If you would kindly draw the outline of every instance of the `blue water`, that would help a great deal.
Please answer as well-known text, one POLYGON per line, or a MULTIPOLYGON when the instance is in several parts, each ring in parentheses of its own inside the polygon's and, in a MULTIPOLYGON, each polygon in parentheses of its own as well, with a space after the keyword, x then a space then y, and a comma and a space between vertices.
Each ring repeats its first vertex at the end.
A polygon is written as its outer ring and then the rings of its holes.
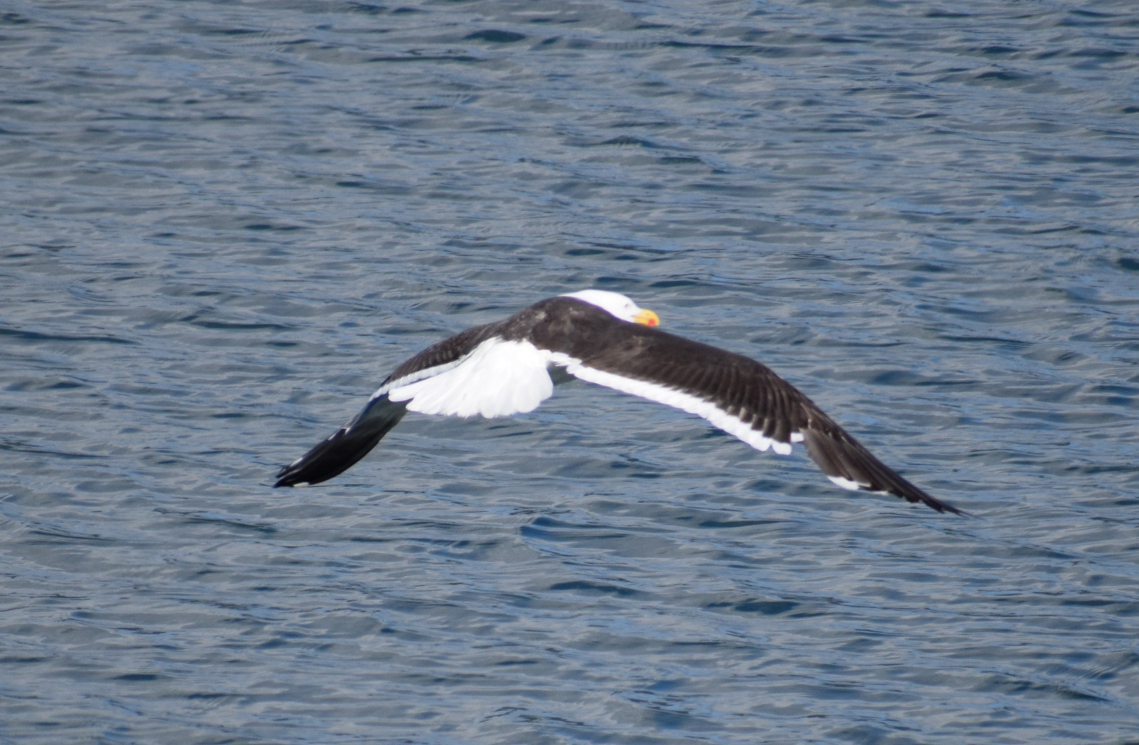
POLYGON ((1139 13, 1132 2, 814 2, 760 3, 476 2, 76 3, 0 5, 0 681, 2 743, 1111 743, 1139 743, 1139 189, 1139 13), (833 487, 803 455, 762 454, 684 414, 579 383, 563 387, 535 413, 499 421, 407 418, 369 459, 321 488, 271 490, 274 473, 352 415, 392 367, 434 341, 552 295, 587 287, 619 290, 660 314, 667 330, 755 357, 781 372, 907 478, 977 517, 965 519, 833 487))

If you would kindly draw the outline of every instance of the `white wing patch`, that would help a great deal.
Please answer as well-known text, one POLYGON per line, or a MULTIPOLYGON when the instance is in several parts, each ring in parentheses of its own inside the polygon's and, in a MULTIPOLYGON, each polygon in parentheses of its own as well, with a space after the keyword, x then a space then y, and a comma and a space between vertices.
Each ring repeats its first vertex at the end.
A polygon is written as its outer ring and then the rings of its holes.
POLYGON ((391 401, 409 401, 408 410, 425 414, 467 417, 478 415, 491 418, 532 411, 553 393, 553 383, 547 371, 550 353, 541 351, 528 342, 516 342, 493 338, 482 343, 456 364, 439 367, 442 371, 429 377, 405 383, 398 381, 386 391, 391 401))
POLYGON ((860 484, 857 482, 842 477, 832 476, 827 476, 828 479, 841 488, 854 491, 858 491, 867 488, 870 484, 860 484))
MULTIPOLYGON (((772 440, 738 418, 726 412, 713 403, 684 392, 658 384, 624 377, 619 375, 594 369, 583 365, 579 361, 563 355, 554 355, 553 363, 565 365, 567 372, 579 379, 650 400, 700 416, 718 428, 740 439, 749 445, 761 451, 771 449, 779 455, 791 454, 792 444, 772 440)), ((804 436, 798 432, 792 432, 790 438, 792 442, 801 442, 804 436)))

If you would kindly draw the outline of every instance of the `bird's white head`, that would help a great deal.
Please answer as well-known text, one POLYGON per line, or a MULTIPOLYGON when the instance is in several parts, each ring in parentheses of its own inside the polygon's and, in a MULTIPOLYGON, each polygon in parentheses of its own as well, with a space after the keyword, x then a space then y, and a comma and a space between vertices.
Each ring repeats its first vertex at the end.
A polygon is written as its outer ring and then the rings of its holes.
POLYGON ((602 309, 621 320, 651 326, 659 326, 659 317, 653 311, 639 308, 630 298, 617 293, 593 289, 587 289, 578 292, 565 294, 564 297, 570 297, 578 299, 602 309))

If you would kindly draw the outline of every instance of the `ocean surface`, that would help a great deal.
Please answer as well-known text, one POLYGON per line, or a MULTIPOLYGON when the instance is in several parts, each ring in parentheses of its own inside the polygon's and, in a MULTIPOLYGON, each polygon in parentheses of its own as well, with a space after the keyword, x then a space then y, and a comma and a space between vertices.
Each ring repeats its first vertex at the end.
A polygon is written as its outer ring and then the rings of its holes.
POLYGON ((680 743, 867 743, 872 744, 1139 743, 1139 8, 1133 1, 819 2, 317 2, 25 2, 0 2, 0 741, 4 744, 680 743), (833 487, 804 454, 760 453, 690 415, 582 383, 565 384, 535 413, 497 420, 409 417, 365 460, 336 480, 308 489, 271 489, 276 472, 352 416, 391 369, 429 344, 547 297, 590 287, 619 291, 662 316, 663 329, 759 359, 795 384, 892 467, 972 518, 833 487))

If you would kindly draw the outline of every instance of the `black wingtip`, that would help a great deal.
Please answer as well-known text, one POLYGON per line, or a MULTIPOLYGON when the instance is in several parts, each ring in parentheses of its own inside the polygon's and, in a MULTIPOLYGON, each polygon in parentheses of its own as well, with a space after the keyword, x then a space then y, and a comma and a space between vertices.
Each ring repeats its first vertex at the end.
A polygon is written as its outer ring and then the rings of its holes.
POLYGON ((374 445, 378 439, 364 447, 359 438, 346 437, 348 430, 341 429, 313 448, 298 460, 280 470, 274 488, 316 484, 330 479, 340 474, 363 457, 374 445))
POLYGON ((834 423, 827 420, 828 430, 807 429, 804 433, 804 443, 809 455, 828 477, 857 485, 857 490, 893 495, 912 503, 920 503, 940 513, 949 513, 961 516, 970 516, 968 513, 932 496, 913 484, 881 462, 852 437, 834 423))
POLYGON ((893 495, 904 499, 912 503, 921 503, 940 513, 949 513, 960 516, 969 516, 966 512, 934 497, 922 489, 916 486, 871 456, 873 460, 869 469, 872 473, 874 483, 870 490, 893 495))
POLYGON ((940 513, 949 513, 964 517, 975 517, 967 512, 935 498, 929 495, 923 491, 919 490, 921 495, 917 500, 911 499, 907 496, 903 494, 894 494, 913 502, 919 501, 929 507, 940 513))
POLYGON ((869 487, 859 486, 860 490, 893 495, 915 504, 923 504, 939 513, 949 513, 960 516, 972 516, 968 513, 934 497, 883 465, 875 459, 876 470, 881 469, 875 476, 881 477, 875 479, 875 483, 869 487))
POLYGON ((281 469, 273 488, 319 484, 341 474, 368 454, 378 443, 402 418, 406 412, 407 404, 390 402, 385 395, 371 401, 350 424, 334 433, 297 460, 281 469))

